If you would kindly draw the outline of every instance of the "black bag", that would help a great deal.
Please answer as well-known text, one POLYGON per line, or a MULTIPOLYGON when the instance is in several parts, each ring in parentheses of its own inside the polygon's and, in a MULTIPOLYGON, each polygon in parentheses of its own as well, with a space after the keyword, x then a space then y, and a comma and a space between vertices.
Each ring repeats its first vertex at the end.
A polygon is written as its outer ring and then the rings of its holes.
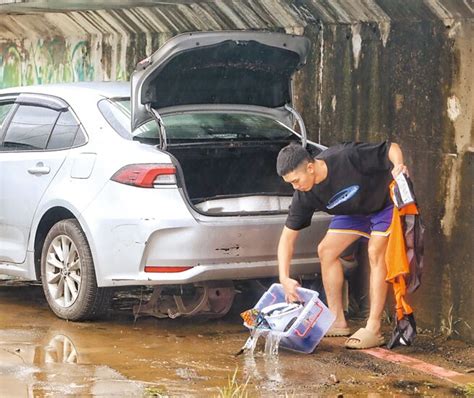
POLYGON ((392 335, 387 345, 387 348, 391 349, 399 345, 410 346, 414 340, 417 334, 416 329, 416 323, 413 314, 405 315, 401 320, 397 320, 395 328, 392 333, 392 335))

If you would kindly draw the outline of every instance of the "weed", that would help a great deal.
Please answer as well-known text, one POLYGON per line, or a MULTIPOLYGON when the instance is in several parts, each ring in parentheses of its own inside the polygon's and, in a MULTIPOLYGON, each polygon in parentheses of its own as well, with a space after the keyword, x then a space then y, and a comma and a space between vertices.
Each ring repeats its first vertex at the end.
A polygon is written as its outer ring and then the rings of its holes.
POLYGON ((474 396, 474 383, 467 383, 464 387, 464 394, 469 397, 470 397, 474 396))
POLYGON ((465 321, 461 319, 458 319, 454 320, 453 311, 453 306, 451 306, 446 319, 443 318, 441 321, 440 332, 448 338, 454 335, 454 334, 459 335, 459 333, 456 329, 456 325, 460 323, 461 322, 465 324, 469 329, 471 329, 470 325, 465 321))
POLYGON ((466 396, 467 397, 474 397, 474 383, 467 383, 466 385, 462 385, 456 386, 454 390, 455 390, 457 394, 466 396))
POLYGON ((228 385, 222 388, 219 388, 219 398, 248 398, 248 392, 246 391, 249 380, 248 378, 244 384, 239 384, 236 379, 237 377, 237 372, 238 370, 237 367, 233 374, 232 378, 228 377, 228 385))
POLYGON ((390 325, 393 323, 394 319, 390 312, 386 309, 383 311, 382 318, 382 322, 386 324, 390 325))
POLYGON ((144 397, 149 398, 163 398, 168 396, 166 393, 165 389, 159 386, 150 386, 145 388, 144 393, 144 397))

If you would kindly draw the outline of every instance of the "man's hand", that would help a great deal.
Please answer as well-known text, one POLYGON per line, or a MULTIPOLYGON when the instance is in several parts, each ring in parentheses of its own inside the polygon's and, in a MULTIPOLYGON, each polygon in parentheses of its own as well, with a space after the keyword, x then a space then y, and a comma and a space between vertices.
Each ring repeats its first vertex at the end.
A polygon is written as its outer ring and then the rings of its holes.
POLYGON ((283 287, 285 294, 285 298, 287 302, 290 302, 301 301, 298 295, 296 289, 301 286, 300 285, 296 280, 289 278, 284 278, 284 279, 280 281, 283 287))
POLYGON ((395 178, 401 173, 406 174, 404 175, 409 176, 407 167, 403 164, 397 164, 396 166, 395 164, 392 170, 392 174, 393 178, 395 178))

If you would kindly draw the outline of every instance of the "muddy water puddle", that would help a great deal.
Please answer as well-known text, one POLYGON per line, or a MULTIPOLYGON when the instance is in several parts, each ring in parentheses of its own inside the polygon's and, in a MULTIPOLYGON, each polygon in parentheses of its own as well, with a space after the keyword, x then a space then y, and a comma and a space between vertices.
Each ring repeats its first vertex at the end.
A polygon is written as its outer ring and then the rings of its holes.
POLYGON ((236 370, 236 382, 251 396, 296 396, 361 396, 380 397, 419 394, 444 396, 462 392, 452 384, 372 357, 364 353, 348 351, 341 347, 338 339, 325 339, 312 355, 297 354, 281 350, 276 358, 264 355, 263 340, 259 343, 254 354, 234 357, 249 335, 237 315, 239 308, 222 320, 194 320, 190 319, 160 320, 148 317, 135 319, 129 310, 115 310, 105 321, 90 323, 74 323, 57 319, 48 309, 39 286, 20 284, 0 284, 0 397, 92 396, 192 396, 215 397, 222 396, 236 370))

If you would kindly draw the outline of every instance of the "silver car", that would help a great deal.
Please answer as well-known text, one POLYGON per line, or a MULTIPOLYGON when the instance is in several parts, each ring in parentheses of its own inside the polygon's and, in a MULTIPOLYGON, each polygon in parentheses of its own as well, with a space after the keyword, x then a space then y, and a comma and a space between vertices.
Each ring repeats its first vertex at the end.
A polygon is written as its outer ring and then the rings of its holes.
MULTIPOLYGON (((0 91, 0 273, 32 280, 41 279, 48 303, 57 316, 74 321, 99 317, 108 308, 112 286, 150 285, 177 287, 230 287, 229 281, 278 276, 276 256, 277 245, 293 191, 275 172, 276 157, 280 149, 292 141, 304 141, 316 154, 325 147, 308 142, 301 117, 291 108, 291 77, 305 62, 310 42, 305 38, 276 33, 220 32, 187 34, 174 37, 150 57, 139 64, 130 83, 78 83, 9 88, 0 91)), ((297 244, 292 270, 296 274, 314 274, 319 269, 316 248, 329 222, 328 214, 316 213, 311 227, 302 232, 297 244)))

